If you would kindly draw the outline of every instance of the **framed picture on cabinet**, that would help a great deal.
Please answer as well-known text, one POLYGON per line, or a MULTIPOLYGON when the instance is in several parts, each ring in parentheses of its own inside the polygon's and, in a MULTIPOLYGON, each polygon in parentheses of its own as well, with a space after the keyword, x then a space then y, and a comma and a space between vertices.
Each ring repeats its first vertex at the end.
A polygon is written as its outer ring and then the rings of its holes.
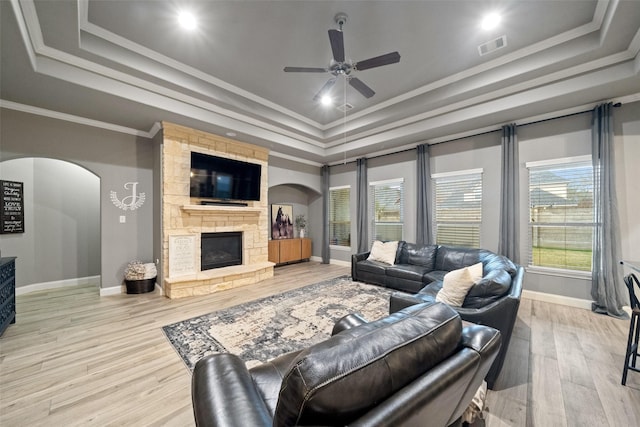
POLYGON ((293 214, 293 209, 292 205, 282 204, 271 204, 271 239, 288 239, 294 237, 293 214))

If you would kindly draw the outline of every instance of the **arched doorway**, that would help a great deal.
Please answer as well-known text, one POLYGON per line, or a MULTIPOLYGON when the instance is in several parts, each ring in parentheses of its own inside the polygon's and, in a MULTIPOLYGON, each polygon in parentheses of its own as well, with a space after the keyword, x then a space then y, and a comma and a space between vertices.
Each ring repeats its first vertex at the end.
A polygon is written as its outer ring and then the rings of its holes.
POLYGON ((7 160, 0 163, 0 179, 22 182, 24 187, 24 208, 25 226, 24 233, 0 235, 3 256, 16 256, 16 293, 22 293, 37 290, 90 282, 96 282, 98 291, 101 266, 100 201, 100 178, 85 168, 69 162, 55 159, 31 157, 7 160))

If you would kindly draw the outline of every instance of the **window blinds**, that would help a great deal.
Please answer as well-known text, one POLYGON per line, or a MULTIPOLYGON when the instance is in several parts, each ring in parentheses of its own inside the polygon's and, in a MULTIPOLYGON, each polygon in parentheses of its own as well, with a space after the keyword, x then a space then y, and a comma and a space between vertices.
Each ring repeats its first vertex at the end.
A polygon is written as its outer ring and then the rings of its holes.
POLYGON ((480 248, 480 231, 482 220, 482 171, 469 173, 457 173, 453 175, 433 176, 433 187, 435 206, 435 232, 437 244, 480 248))
POLYGON ((371 224, 370 243, 376 240, 387 241, 403 240, 404 204, 404 184, 402 179, 393 180, 370 183, 369 204, 369 218, 371 218, 371 224))
POLYGON ((529 265, 568 270, 591 271, 591 256, 593 232, 593 168, 590 160, 586 161, 569 161, 537 166, 526 165, 529 169, 529 265))
POLYGON ((350 187, 340 187, 330 188, 329 193, 330 197, 329 214, 330 216, 329 221, 330 245, 350 246, 351 229, 350 206, 350 187))

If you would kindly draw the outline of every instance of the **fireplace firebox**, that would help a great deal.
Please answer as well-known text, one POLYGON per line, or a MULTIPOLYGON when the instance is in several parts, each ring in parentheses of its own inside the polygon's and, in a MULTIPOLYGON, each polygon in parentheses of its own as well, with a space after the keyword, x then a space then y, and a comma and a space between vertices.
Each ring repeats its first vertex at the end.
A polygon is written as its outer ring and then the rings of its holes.
POLYGON ((212 269, 236 265, 242 265, 242 232, 221 232, 217 233, 201 233, 201 271, 212 269))

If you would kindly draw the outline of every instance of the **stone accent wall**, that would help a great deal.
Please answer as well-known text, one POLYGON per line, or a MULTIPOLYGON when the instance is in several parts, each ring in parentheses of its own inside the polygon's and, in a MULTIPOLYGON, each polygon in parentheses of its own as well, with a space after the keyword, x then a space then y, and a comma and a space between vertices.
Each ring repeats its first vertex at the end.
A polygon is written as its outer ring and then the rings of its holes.
POLYGON ((173 298, 207 294, 226 289, 253 284, 273 276, 273 263, 268 261, 269 214, 268 209, 268 150, 260 147, 170 123, 163 122, 162 196, 163 248, 163 291, 166 296, 173 298), (248 206, 205 206, 199 204, 200 200, 189 196, 191 151, 261 164, 262 170, 260 201, 248 201, 248 206), (243 234, 243 265, 200 271, 200 234, 206 232, 223 232, 240 230, 243 234), (169 236, 195 236, 195 273, 169 277, 169 236))

